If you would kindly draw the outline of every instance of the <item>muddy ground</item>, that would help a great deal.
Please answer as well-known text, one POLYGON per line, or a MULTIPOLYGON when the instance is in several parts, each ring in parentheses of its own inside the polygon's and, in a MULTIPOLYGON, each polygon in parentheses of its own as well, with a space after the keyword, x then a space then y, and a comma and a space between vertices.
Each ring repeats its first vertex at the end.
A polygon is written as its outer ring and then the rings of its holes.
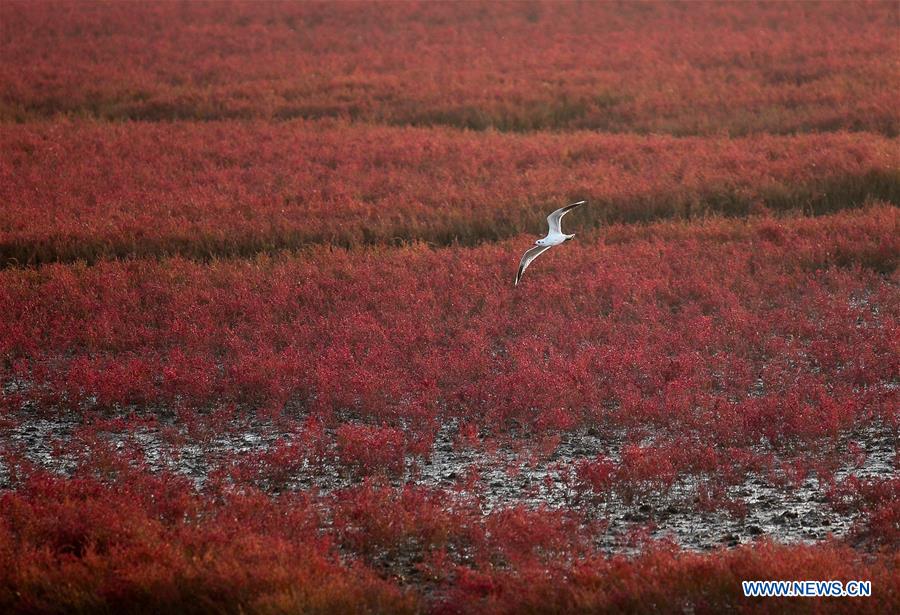
MULTIPOLYGON (((483 511, 519 504, 554 509, 576 506, 590 517, 607 523, 606 531, 597 539, 607 552, 631 552, 633 536, 640 535, 655 539, 669 538, 686 549, 703 550, 746 543, 763 536, 786 543, 819 541, 829 535, 844 537, 858 518, 837 512, 829 505, 824 486, 812 475, 797 486, 777 486, 763 476, 751 476, 728 491, 729 497, 743 502, 745 515, 736 515, 726 510, 699 512, 697 505, 696 477, 681 478, 668 493, 639 497, 630 502, 613 495, 599 501, 581 499, 564 477, 564 468, 572 468, 577 461, 603 455, 617 462, 625 437, 588 430, 566 434, 555 449, 542 455, 502 448, 492 452, 455 446, 456 424, 450 423, 438 431, 430 459, 408 458, 404 475, 394 479, 394 484, 412 483, 423 486, 451 489, 479 498, 483 511), (478 479, 465 482, 476 469, 478 479)), ((229 464, 234 457, 267 450, 277 440, 291 438, 269 423, 260 422, 218 435, 206 441, 164 437, 158 426, 143 426, 119 433, 107 431, 104 435, 114 447, 139 449, 149 471, 169 470, 188 477, 201 489, 212 470, 229 464)), ((77 461, 60 453, 55 443, 68 441, 80 426, 77 421, 58 418, 34 418, 24 411, 13 420, 14 427, 0 429, 0 450, 20 450, 30 461, 64 476, 73 473, 77 461)), ((841 468, 835 476, 839 480, 849 476, 889 478, 894 475, 898 438, 887 429, 869 427, 851 437, 866 451, 863 463, 841 468)), ((324 493, 356 483, 345 468, 326 464, 325 468, 305 466, 291 475, 286 483, 270 490, 315 488, 324 493)), ((0 489, 10 487, 9 471, 0 461, 0 489)))

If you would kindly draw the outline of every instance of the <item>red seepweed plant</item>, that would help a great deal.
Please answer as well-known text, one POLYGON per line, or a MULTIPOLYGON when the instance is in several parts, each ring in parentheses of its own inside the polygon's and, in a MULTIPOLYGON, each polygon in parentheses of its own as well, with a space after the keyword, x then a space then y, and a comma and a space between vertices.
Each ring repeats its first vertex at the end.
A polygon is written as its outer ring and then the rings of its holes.
POLYGON ((846 610, 898 612, 898 293, 900 166, 895 3, 788 4, 214 3, 98 4, 5 0, 0 12, 0 612, 454 613, 846 610), (516 261, 555 204, 588 199, 577 215, 578 240, 542 258, 519 288, 511 286, 516 261), (871 580, 874 595, 864 599, 745 599, 740 581, 751 580, 871 580))

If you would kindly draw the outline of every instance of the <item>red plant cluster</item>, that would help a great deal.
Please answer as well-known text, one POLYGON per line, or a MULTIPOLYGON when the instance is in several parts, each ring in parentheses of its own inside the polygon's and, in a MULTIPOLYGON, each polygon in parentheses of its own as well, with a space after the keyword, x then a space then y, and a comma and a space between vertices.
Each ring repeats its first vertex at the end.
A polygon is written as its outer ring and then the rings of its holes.
POLYGON ((143 472, 126 477, 113 487, 88 479, 59 480, 38 473, 17 491, 0 494, 0 606, 5 612, 100 611, 176 611, 191 603, 215 610, 304 611, 324 607, 333 612, 366 608, 379 611, 412 612, 415 600, 365 567, 341 564, 334 553, 332 539, 319 535, 319 514, 304 495, 290 495, 273 500, 260 493, 224 493, 219 499, 198 497, 184 482, 169 476, 153 477, 143 472))
POLYGON ((402 431, 388 427, 375 427, 358 424, 346 424, 339 427, 336 432, 337 445, 341 459, 346 463, 355 467, 364 474, 376 473, 381 471, 393 474, 400 474, 404 468, 405 456, 404 435, 402 431))
POLYGON ((603 223, 701 217, 717 213, 733 216, 768 210, 825 213, 863 204, 867 199, 900 200, 900 151, 895 140, 866 134, 763 136, 743 139, 608 135, 586 133, 521 135, 295 122, 283 124, 104 124, 64 122, 5 127, 0 136, 0 258, 4 265, 124 256, 182 255, 196 258, 269 252, 316 243, 354 245, 422 240, 442 245, 457 242, 468 244, 512 236, 540 227, 548 209, 577 198, 588 198, 593 206, 579 212, 578 227, 589 228, 603 223))
POLYGON ((876 424, 898 429, 896 389, 898 300, 894 273, 899 250, 897 208, 883 206, 818 218, 728 220, 616 227, 569 247, 566 260, 549 253, 516 289, 509 282, 521 247, 518 242, 467 249, 415 247, 364 251, 316 250, 304 255, 202 264, 181 260, 102 263, 92 266, 46 266, 38 270, 7 269, 0 274, 0 296, 8 314, 0 326, 4 408, 15 414, 29 406, 54 414, 93 417, 130 408, 160 416, 208 411, 229 403, 290 424, 298 414, 314 416, 299 441, 276 446, 253 463, 283 467, 270 482, 282 485, 301 464, 332 459, 361 475, 402 473, 405 454, 429 458, 437 427, 450 418, 466 423, 459 439, 541 437, 587 428, 626 433, 629 441, 610 479, 584 467, 590 488, 612 479, 617 493, 630 499, 648 493, 665 493, 679 477, 694 476, 719 485, 738 484, 754 471, 782 482, 796 482, 813 470, 826 483, 835 470, 841 434, 876 424))
MULTIPOLYGON (((857 530, 857 538, 863 541, 900 549, 900 478, 884 479, 861 479, 851 476, 829 490, 829 495, 835 507, 846 512, 853 510, 864 512, 866 520, 857 530)), ((895 477, 900 468, 900 458, 894 460, 895 477)))
POLYGON ((408 613, 816 611, 897 612, 900 591, 899 458, 900 174, 896 3, 320 3, 208 2, 136 4, 6 0, 0 11, 0 612, 371 612, 408 613), (869 579, 874 595, 866 600, 747 600, 740 580, 869 579), (551 208, 578 198, 590 201, 565 220, 579 239, 541 257, 514 288, 515 267, 551 208), (757 527, 737 538, 718 530, 752 522, 824 530, 807 536, 818 544, 776 544, 787 535, 757 527), (735 547, 694 553, 677 525, 702 518, 717 534, 694 545, 735 547), (789 502, 782 510, 764 507, 766 497, 789 502), (834 525, 804 518, 827 513, 834 525))
MULTIPOLYGON (((256 491, 238 492, 217 486, 201 496, 176 477, 135 472, 110 485, 90 479, 59 479, 39 472, 25 478, 15 491, 0 494, 0 608, 24 612, 122 610, 137 612, 172 610, 201 603, 209 610, 257 612, 359 611, 403 613, 423 611, 502 613, 552 609, 571 610, 645 612, 666 604, 690 605, 696 612, 712 613, 752 606, 777 612, 792 605, 786 598, 748 602, 739 591, 741 580, 870 579, 874 596, 851 604, 856 613, 884 613, 896 606, 898 556, 887 552, 865 556, 834 542, 813 546, 779 546, 769 542, 708 554, 685 553, 665 544, 652 546, 635 558, 605 556, 592 547, 590 529, 564 513, 508 509, 484 516, 466 500, 410 487, 399 489, 368 483, 317 500, 301 494, 266 495, 256 491), (429 588, 429 597, 394 582, 429 588), (333 519, 323 532, 323 510, 333 519)), ((810 607, 841 606, 835 599, 805 599, 810 607)))
MULTIPOLYGON (((211 473, 213 477, 224 478, 225 475, 236 484, 246 485, 270 491, 279 491, 292 488, 292 481, 306 467, 322 468, 325 461, 331 458, 331 448, 323 425, 313 418, 299 423, 290 424, 287 437, 281 437, 260 451, 261 443, 257 443, 255 448, 242 455, 229 451, 224 456, 224 468, 221 464, 211 473)), ((198 439, 202 442, 208 443, 211 436, 228 432, 235 425, 219 424, 198 439)), ((202 417, 199 422, 204 423, 214 422, 202 417)), ((402 455, 402 446, 398 449, 402 455)))
POLYGON ((500 425, 509 420, 536 423, 537 414, 560 406, 579 413, 613 399, 642 425, 664 426, 673 420, 702 425, 693 414, 697 405, 725 414, 729 404, 742 404, 741 423, 776 442, 793 435, 825 436, 842 426, 842 414, 856 406, 831 407, 826 400, 866 395, 867 402, 889 395, 896 362, 892 330, 898 305, 892 276, 898 251, 896 208, 879 207, 815 219, 756 218, 746 222, 711 221, 701 225, 659 224, 646 227, 616 226, 573 245, 565 261, 550 253, 526 278, 522 293, 509 283, 523 242, 468 249, 316 250, 303 255, 201 264, 183 260, 112 262, 91 266, 47 266, 38 270, 8 269, 0 273, 0 291, 5 309, 0 346, 4 377, 29 383, 5 399, 99 409, 132 404, 207 406, 228 400, 279 409, 293 399, 323 414, 348 409, 379 420, 423 417, 439 396, 476 421, 500 425), (565 363, 566 386, 545 387, 549 374, 565 363), (772 414, 770 394, 793 412, 772 414), (821 409, 814 417, 805 415, 810 404, 821 409))
POLYGON ((529 3, 528 7, 495 3, 297 4, 247 2, 95 6, 72 2, 23 2, 9 0, 0 5, 4 34, 0 41, 0 118, 22 120, 65 114, 113 119, 346 118, 373 122, 519 130, 571 128, 689 134, 863 130, 898 135, 900 120, 895 102, 898 80, 895 68, 897 9, 895 3, 762 3, 746 6, 715 3, 529 3))

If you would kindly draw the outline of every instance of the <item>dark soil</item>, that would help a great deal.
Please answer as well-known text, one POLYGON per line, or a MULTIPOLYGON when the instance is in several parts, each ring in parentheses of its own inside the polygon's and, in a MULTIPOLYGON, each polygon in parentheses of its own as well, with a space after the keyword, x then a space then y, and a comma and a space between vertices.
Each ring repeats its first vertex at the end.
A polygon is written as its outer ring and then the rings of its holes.
MULTIPOLYGON (((490 452, 456 446, 453 438, 457 427, 452 423, 439 430, 430 459, 408 458, 403 477, 393 477, 394 484, 412 483, 421 486, 449 489, 478 499, 484 512, 520 504, 532 507, 579 509, 588 518, 605 522, 607 530, 599 539, 602 547, 610 552, 631 552, 635 536, 656 539, 668 538, 685 548, 700 550, 734 546, 763 537, 785 543, 818 541, 830 535, 844 537, 858 518, 833 510, 826 496, 826 488, 813 475, 798 485, 777 486, 763 476, 750 476, 741 484, 729 488, 728 497, 740 503, 741 513, 724 510, 698 511, 696 477, 683 477, 666 492, 626 499, 614 494, 597 501, 578 494, 564 475, 577 461, 603 455, 614 461, 619 458, 624 436, 589 430, 564 435, 558 445, 542 455, 530 450, 516 452, 505 446, 490 452), (475 470, 478 478, 467 481, 475 470)), ((184 436, 172 439, 155 426, 130 427, 127 432, 103 432, 115 449, 134 448, 140 451, 147 469, 152 472, 167 470, 189 477, 200 490, 212 470, 228 465, 235 456, 263 451, 279 439, 292 437, 277 430, 272 424, 261 422, 219 434, 205 441, 184 436)), ((81 427, 78 421, 55 418, 35 418, 22 411, 15 426, 0 430, 0 451, 18 451, 34 464, 62 475, 70 475, 77 469, 77 460, 55 444, 69 442, 81 427)), ((887 429, 869 428, 853 435, 856 442, 863 446, 867 457, 861 465, 841 468, 835 476, 837 481, 850 476, 887 478, 893 476, 898 439, 887 429)), ((270 491, 316 489, 323 494, 358 482, 344 467, 326 464, 324 468, 306 466, 291 476, 285 485, 261 485, 270 491)), ((11 487, 9 468, 0 460, 0 489, 11 487)))

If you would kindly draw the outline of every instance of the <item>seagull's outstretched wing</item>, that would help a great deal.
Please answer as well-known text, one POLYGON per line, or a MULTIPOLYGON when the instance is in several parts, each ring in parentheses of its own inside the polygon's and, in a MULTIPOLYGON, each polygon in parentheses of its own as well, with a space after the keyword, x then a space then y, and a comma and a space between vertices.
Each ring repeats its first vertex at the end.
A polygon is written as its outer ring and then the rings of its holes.
POLYGON ((518 284, 525 270, 531 263, 534 260, 541 254, 553 246, 535 246, 525 252, 520 262, 514 285, 518 284))
POLYGON ((564 215, 573 209, 585 204, 587 201, 582 200, 563 207, 552 212, 547 218, 550 234, 561 233, 561 220, 564 215))

